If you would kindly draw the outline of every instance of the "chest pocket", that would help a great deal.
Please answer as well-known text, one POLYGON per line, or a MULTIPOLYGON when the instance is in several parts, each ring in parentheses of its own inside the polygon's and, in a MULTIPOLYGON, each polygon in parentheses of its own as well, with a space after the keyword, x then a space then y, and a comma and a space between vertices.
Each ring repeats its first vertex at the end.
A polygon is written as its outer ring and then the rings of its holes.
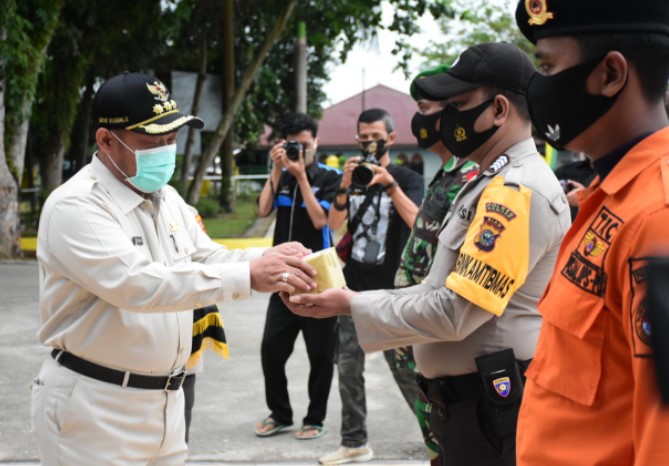
POLYGON ((560 283, 552 289, 548 289, 541 303, 543 322, 535 358, 526 375, 545 389, 586 406, 592 406, 595 402, 602 375, 602 352, 610 316, 604 305, 604 300, 592 295, 578 291, 573 285, 560 283))
POLYGON ((196 251, 193 243, 185 230, 182 229, 175 232, 169 232, 169 245, 174 263, 187 263, 191 262, 191 256, 196 251))

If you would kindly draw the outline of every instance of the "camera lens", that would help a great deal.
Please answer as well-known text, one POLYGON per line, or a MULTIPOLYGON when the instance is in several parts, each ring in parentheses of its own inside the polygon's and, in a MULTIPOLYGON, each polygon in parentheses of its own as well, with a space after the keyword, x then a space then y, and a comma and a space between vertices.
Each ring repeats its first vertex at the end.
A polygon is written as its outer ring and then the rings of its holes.
POLYGON ((299 158, 299 148, 294 145, 289 145, 286 149, 286 153, 287 157, 291 160, 298 160, 299 158))
POLYGON ((367 186, 371 181, 374 175, 374 171, 368 165, 363 163, 359 165, 353 170, 352 175, 352 181, 357 185, 363 186, 367 186))

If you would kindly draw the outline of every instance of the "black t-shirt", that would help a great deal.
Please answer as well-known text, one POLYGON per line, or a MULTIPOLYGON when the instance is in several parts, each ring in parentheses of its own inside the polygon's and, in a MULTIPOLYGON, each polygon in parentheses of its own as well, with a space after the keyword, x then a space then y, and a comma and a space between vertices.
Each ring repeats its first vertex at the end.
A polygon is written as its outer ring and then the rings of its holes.
MULTIPOLYGON (((349 196, 348 215, 349 223, 354 218, 367 197, 372 197, 353 236, 353 244, 351 256, 344 269, 344 274, 349 288, 358 291, 393 288, 395 274, 399 264, 401 255, 411 230, 400 216, 390 198, 379 184, 368 187, 354 188, 349 196)), ((424 185, 422 177, 410 169, 390 164, 386 167, 401 189, 417 206, 421 202, 424 192, 424 185)))
MULTIPOLYGON (((274 206, 277 210, 273 244, 277 245, 289 241, 297 241, 313 251, 324 249, 332 246, 332 232, 328 225, 321 229, 315 228, 309 215, 296 179, 290 172, 284 171, 281 175, 277 189, 274 206)), ((341 179, 341 171, 318 163, 314 163, 307 168, 307 175, 312 191, 327 215, 334 198, 335 191, 339 187, 341 179)))

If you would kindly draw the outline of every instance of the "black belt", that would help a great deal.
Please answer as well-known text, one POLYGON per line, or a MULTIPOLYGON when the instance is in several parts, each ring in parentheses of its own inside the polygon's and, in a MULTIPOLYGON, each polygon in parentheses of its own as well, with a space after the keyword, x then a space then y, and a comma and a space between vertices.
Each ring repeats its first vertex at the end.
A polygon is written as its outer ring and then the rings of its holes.
MULTIPOLYGON (((478 400, 481 396, 481 387, 478 373, 473 373, 457 376, 448 376, 439 378, 431 379, 426 378, 419 374, 418 377, 418 384, 420 388, 426 396, 431 402, 441 402, 452 403, 470 400, 478 400)), ((524 374, 532 359, 517 361, 522 375, 524 374)))
POLYGON ((175 375, 167 376, 149 376, 130 373, 113 369, 93 363, 62 350, 56 349, 51 351, 51 356, 61 365, 73 371, 85 376, 101 381, 117 385, 134 388, 145 389, 161 389, 167 391, 179 390, 181 387, 186 374, 183 370, 175 375))

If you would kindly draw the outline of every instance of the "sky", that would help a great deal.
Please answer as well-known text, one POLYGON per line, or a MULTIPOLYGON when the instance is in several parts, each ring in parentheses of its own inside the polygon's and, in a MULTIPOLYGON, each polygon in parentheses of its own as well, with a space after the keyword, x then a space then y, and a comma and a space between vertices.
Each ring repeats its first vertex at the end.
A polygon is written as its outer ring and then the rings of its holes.
MULTIPOLYGON (((391 54, 396 38, 396 34, 386 30, 381 30, 378 34, 378 39, 372 44, 357 44, 348 55, 346 62, 333 68, 331 72, 331 80, 323 87, 327 98, 326 106, 336 103, 357 94, 378 84, 382 84, 408 94, 411 78, 407 80, 401 70, 392 71, 397 65, 399 58, 391 54)), ((426 41, 428 36, 431 40, 439 41, 440 30, 428 12, 420 19, 419 24, 423 33, 410 39, 414 44, 426 41)), ((420 58, 414 57, 409 66, 412 76, 419 72, 422 62, 420 58)), ((383 19, 385 24, 389 24, 392 16, 392 12, 386 4, 383 10, 383 19)))
MULTIPOLYGON (((327 98, 326 106, 339 102, 374 86, 378 84, 382 84, 408 94, 411 80, 422 68, 424 64, 420 57, 414 57, 409 64, 410 78, 406 79, 401 69, 393 71, 400 59, 391 54, 396 38, 396 34, 385 29, 378 32, 378 40, 373 44, 357 44, 349 54, 346 62, 333 68, 331 72, 332 79, 323 87, 327 98)), ((430 13, 426 12, 420 19, 419 23, 422 33, 411 37, 411 44, 417 44, 426 43, 430 40, 437 43, 444 43, 448 42, 448 37, 442 33, 430 13)), ((516 0, 455 0, 455 5, 460 11, 466 8, 477 8, 485 5, 508 9, 512 15, 515 10, 516 0)), ((392 19, 392 8, 388 3, 384 3, 382 8, 384 25, 389 25, 392 19)))

